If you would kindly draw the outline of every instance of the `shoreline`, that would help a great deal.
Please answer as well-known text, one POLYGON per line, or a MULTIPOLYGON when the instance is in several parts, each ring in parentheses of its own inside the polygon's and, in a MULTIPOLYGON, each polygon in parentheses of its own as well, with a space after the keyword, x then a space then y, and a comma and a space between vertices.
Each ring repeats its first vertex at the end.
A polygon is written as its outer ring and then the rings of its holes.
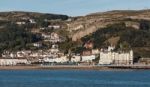
POLYGON ((30 65, 26 66, 0 66, 0 70, 150 70, 150 66, 145 67, 145 66, 136 67, 138 66, 135 67, 131 66, 133 67, 129 66, 114 66, 116 67, 112 66, 79 66, 71 65, 73 66, 66 65, 62 65, 48 66, 33 65, 28 66, 30 65))
POLYGON ((111 70, 107 67, 103 67, 89 66, 60 66, 62 65, 56 66, 39 66, 35 65, 33 66, 0 66, 0 70, 111 70))

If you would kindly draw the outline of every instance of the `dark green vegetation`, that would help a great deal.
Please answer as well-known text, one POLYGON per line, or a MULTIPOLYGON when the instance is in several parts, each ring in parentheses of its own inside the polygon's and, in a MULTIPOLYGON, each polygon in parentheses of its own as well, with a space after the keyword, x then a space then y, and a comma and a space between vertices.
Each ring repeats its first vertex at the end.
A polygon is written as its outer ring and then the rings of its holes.
MULTIPOLYGON (((37 30, 41 28, 42 27, 47 27, 49 25, 48 21, 57 21, 55 20, 61 21, 69 19, 67 15, 63 15, 47 14, 31 12, 19 12, 15 11, 13 12, 0 12, 0 53, 1 53, 5 50, 14 51, 21 50, 25 49, 36 50, 36 47, 33 46, 33 43, 36 42, 42 41, 41 35, 39 33, 41 32, 35 33, 34 33, 31 31, 36 30, 37 30), (26 23, 22 25, 16 25, 16 22, 20 22, 22 21, 26 23), (33 19, 36 23, 34 24, 30 23, 29 20, 29 19, 33 19)), ((54 30, 50 30, 48 31, 44 31, 47 32, 51 32, 54 30)))
POLYGON ((0 30, 0 52, 2 52, 4 50, 15 50, 13 51, 18 50, 25 49, 29 49, 28 44, 31 43, 36 42, 40 40, 41 40, 40 36, 33 34, 29 31, 24 29, 23 27, 19 27, 14 24, 9 24, 8 23, 7 28, 3 29, 0 30))
POLYGON ((106 47, 110 45, 116 45, 117 49, 120 50, 126 50, 133 49, 134 51, 135 57, 150 57, 150 22, 148 21, 142 21, 144 20, 138 22, 140 22, 140 29, 136 29, 128 27, 126 27, 124 23, 122 23, 111 25, 106 28, 100 29, 94 33, 83 38, 82 39, 82 40, 84 43, 90 40, 92 40, 94 42, 94 46, 95 48, 99 48, 106 47))
POLYGON ((60 20, 67 20, 68 19, 68 16, 65 15, 53 15, 53 14, 44 14, 44 15, 40 15, 39 17, 34 17, 36 20, 38 25, 42 27, 47 27, 50 23, 47 22, 46 20, 59 20, 60 21, 60 20), (43 21, 44 19, 45 21, 43 21), (45 20, 45 19, 47 19, 45 20))

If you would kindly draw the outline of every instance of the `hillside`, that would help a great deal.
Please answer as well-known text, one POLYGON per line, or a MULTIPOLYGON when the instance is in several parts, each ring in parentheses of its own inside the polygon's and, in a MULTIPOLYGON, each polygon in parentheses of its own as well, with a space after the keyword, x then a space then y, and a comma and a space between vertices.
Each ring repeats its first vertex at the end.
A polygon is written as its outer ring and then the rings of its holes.
POLYGON ((106 28, 100 29, 93 33, 82 38, 82 42, 85 43, 89 41, 89 40, 93 41, 94 45, 94 48, 106 48, 106 47, 111 45, 116 46, 116 50, 124 50, 124 51, 132 49, 134 52, 135 57, 140 57, 138 56, 145 57, 150 57, 150 27, 150 21, 149 24, 149 29, 146 29, 143 27, 142 26, 140 30, 137 30, 131 27, 126 27, 125 24, 122 23, 116 24, 111 25, 106 28))
MULTIPOLYGON (((42 40, 41 34, 45 33, 49 33, 53 31, 53 29, 49 29, 49 31, 45 30, 41 30, 41 28, 47 29, 49 24, 50 25, 53 26, 53 25, 57 25, 59 24, 63 26, 64 21, 68 19, 68 17, 67 15, 49 14, 45 13, 27 12, 11 11, 13 12, 0 12, 0 53, 1 53, 6 50, 14 51, 21 50, 26 50, 26 49, 30 50, 34 50, 36 49, 33 45, 33 43, 39 42, 43 43, 42 40)), ((48 45, 44 46, 47 47, 47 46, 48 45)))
POLYGON ((10 20, 23 19, 32 18, 37 19, 35 18, 39 19, 43 19, 54 20, 59 19, 64 20, 68 19, 68 16, 66 15, 53 14, 45 13, 29 12, 17 11, 14 11, 10 12, 0 12, 0 20, 10 20))
POLYGON ((132 25, 138 28, 138 21, 135 20, 150 20, 150 10, 145 10, 133 11, 131 10, 127 11, 129 10, 121 11, 117 10, 115 11, 103 12, 90 14, 86 16, 82 17, 77 17, 76 20, 75 20, 69 24, 69 30, 72 34, 72 40, 74 41, 78 41, 76 40, 80 39, 85 36, 96 31, 101 28, 107 27, 107 25, 109 25, 122 22, 122 21, 126 23, 128 27, 129 26, 133 26, 132 25))
MULTIPOLYGON (((67 53, 70 49, 73 52, 77 53, 81 53, 85 48, 82 46, 87 42, 92 40, 94 44, 94 48, 98 48, 99 49, 103 47, 106 47, 110 45, 115 45, 117 50, 126 50, 133 49, 136 57, 150 57, 150 53, 149 55, 150 49, 150 10, 141 10, 137 11, 133 10, 127 10, 123 11, 119 10, 114 11, 103 12, 93 13, 85 16, 75 17, 69 17, 66 15, 61 15, 49 14, 30 12, 16 12, 18 11, 10 12, 0 12, 0 53, 4 50, 14 50, 31 49, 35 50, 36 49, 31 46, 32 43, 40 42, 44 42, 41 37, 42 34, 46 34, 48 35, 53 32, 57 32, 58 34, 63 36, 63 39, 65 36, 66 41, 62 43, 59 43, 59 48, 67 53), (50 24, 50 27, 54 25, 58 27, 59 26, 60 26, 58 29, 48 28, 49 26, 50 24), (29 22, 32 18, 36 23, 29 22), (22 23, 23 20, 23 24, 18 24, 17 25, 17 21, 22 23), (45 29, 43 30, 40 29, 45 29)), ((51 44, 52 43, 44 43, 45 48, 49 48, 51 44)))
MULTIPOLYGON (((138 10, 140 11, 132 10, 123 10, 125 11, 120 10, 116 10, 114 11, 102 12, 94 13, 81 17, 76 17, 75 20, 70 23, 68 28, 72 36, 72 41, 80 43, 78 46, 83 45, 90 40, 94 42, 94 48, 101 48, 106 47, 110 45, 114 45, 117 47, 116 50, 126 50, 133 49, 135 57, 150 57, 150 14, 150 10, 138 10)), ((76 47, 79 48, 75 50, 81 50, 85 48, 82 48, 76 47)))

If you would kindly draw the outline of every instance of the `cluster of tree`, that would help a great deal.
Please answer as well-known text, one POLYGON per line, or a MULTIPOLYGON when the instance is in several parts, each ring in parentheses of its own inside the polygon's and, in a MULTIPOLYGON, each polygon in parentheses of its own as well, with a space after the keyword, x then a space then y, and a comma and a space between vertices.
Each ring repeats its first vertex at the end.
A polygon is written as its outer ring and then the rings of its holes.
POLYGON ((64 15, 57 15, 49 14, 45 14, 40 16, 36 18, 35 18, 39 26, 40 25, 42 27, 47 27, 49 24, 50 23, 45 20, 57 20, 58 19, 63 20, 67 20, 68 18, 68 16, 64 15))
POLYGON ((41 37, 38 35, 33 34, 29 31, 25 30, 24 28, 18 27, 17 26, 13 24, 11 24, 7 25, 7 28, 3 29, 1 29, 0 34, 0 52, 4 51, 5 50, 18 50, 25 49, 27 48, 27 44, 39 41, 40 39, 41 41, 41 37))
POLYGON ((2 26, 6 25, 10 23, 11 22, 7 21, 0 20, 0 26, 2 26))
POLYGON ((78 42, 72 42, 71 38, 66 37, 66 38, 65 42, 58 43, 59 47, 59 49, 65 53, 65 54, 72 53, 72 52, 75 53, 81 53, 83 50, 83 48, 80 44, 82 43, 78 42))
POLYGON ((67 20, 68 18, 69 17, 65 15, 61 15, 49 14, 44 14, 40 16, 39 19, 43 19, 54 20, 59 19, 63 20, 67 20))
POLYGON ((140 29, 149 31, 150 29, 150 21, 145 20, 141 20, 140 23, 140 29))

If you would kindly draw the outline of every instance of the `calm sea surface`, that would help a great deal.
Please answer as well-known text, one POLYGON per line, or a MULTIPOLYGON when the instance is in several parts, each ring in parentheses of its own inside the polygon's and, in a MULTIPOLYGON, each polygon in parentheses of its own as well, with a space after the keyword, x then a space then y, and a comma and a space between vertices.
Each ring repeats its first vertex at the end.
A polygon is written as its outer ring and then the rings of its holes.
POLYGON ((99 71, 89 70, 91 71, 85 70, 0 70, 0 87, 150 87, 150 71, 145 71, 147 70, 141 71, 143 70, 133 71, 99 71))

